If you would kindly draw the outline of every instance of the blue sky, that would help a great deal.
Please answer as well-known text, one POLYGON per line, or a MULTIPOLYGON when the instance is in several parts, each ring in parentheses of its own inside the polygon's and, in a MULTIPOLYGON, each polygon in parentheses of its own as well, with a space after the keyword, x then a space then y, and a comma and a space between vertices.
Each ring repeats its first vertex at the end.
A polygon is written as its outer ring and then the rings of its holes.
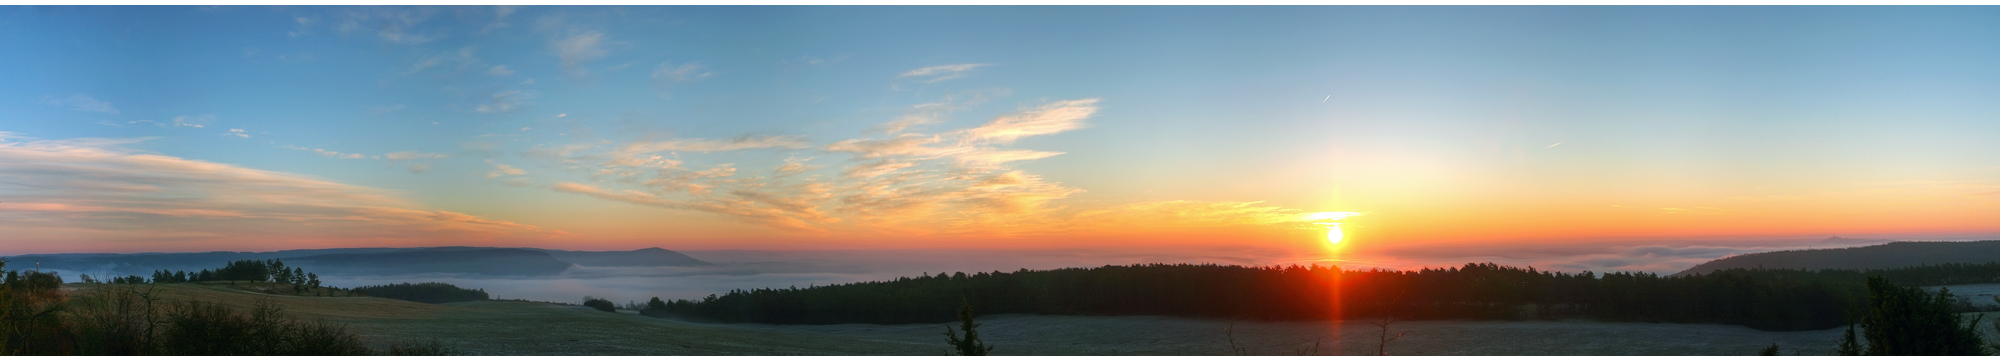
POLYGON ((332 245, 573 244, 578 248, 823 248, 1034 247, 1229 244, 1325 251, 1325 226, 1299 218, 1315 212, 1362 212, 1347 224, 1352 245, 1573 242, 1618 238, 1866 236, 1948 238, 1999 235, 1989 221, 2000 214, 2000 105, 2000 10, 1978 7, 297 7, 0 7, 0 50, 0 127, 19 167, 0 195, 27 248, 129 250, 277 249, 332 245), (37 161, 91 166, 28 168, 37 161), (121 186, 72 186, 80 178, 121 186))

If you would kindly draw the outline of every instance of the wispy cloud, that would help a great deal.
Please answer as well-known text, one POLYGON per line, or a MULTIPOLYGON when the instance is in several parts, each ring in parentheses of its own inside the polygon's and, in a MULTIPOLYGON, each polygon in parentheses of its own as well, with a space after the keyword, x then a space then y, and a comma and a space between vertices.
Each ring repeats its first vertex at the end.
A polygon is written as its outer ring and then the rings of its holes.
POLYGON ((488 102, 480 104, 475 107, 475 111, 482 113, 505 113, 514 111, 526 105, 527 100, 535 98, 537 94, 521 90, 509 90, 493 94, 488 102))
POLYGON ((661 141, 641 141, 629 143, 619 149, 618 153, 627 154, 652 153, 666 151, 682 151, 705 152, 728 151, 764 148, 786 148, 795 149, 808 147, 802 137, 789 135, 771 136, 751 136, 747 135, 731 139, 676 139, 661 141))
POLYGON ((317 148, 307 148, 287 145, 280 148, 309 151, 329 158, 346 159, 359 159, 370 158, 366 155, 357 153, 346 153, 337 151, 333 151, 317 148))
POLYGON ((940 65, 921 68, 910 70, 898 75, 898 78, 917 77, 928 77, 923 81, 926 83, 931 83, 964 77, 967 71, 977 68, 991 65, 993 64, 978 64, 968 63, 966 64, 940 65))
POLYGON ((23 251, 77 241, 143 242, 163 247, 173 244, 208 244, 210 248, 256 246, 239 242, 299 241, 344 239, 365 244, 424 242, 441 237, 469 237, 473 239, 530 235, 539 237, 556 232, 533 226, 447 211, 418 210, 389 191, 336 183, 304 176, 146 153, 124 147, 144 139, 92 139, 42 140, 0 133, 0 193, 10 196, 0 207, 0 232, 11 236, 10 250, 23 251))
POLYGON ((120 114, 120 111, 114 107, 111 103, 99 100, 87 94, 75 94, 65 98, 47 97, 43 98, 42 102, 48 105, 66 107, 72 110, 82 111, 99 112, 113 114, 120 114))
POLYGON ((1052 102, 995 119, 980 127, 962 131, 965 141, 979 143, 1008 143, 1022 137, 1051 134, 1078 129, 1084 126, 1083 120, 1096 113, 1098 98, 1052 102))
POLYGON ((226 135, 239 137, 242 138, 250 138, 250 136, 247 132, 242 129, 229 129, 226 135))
POLYGON ((590 31, 561 38, 553 42, 551 46, 560 61, 562 67, 573 70, 578 69, 584 63, 603 58, 610 53, 605 47, 607 40, 603 33, 596 31, 590 31))
POLYGON ((448 158, 449 156, 445 154, 411 151, 388 152, 383 158, 390 160, 434 159, 448 158))
MULTIPOLYGON (((369 6, 347 8, 342 12, 337 14, 334 28, 344 34, 372 31, 374 36, 383 42, 396 45, 419 45, 447 37, 442 31, 426 31, 419 29, 421 24, 434 16, 440 9, 433 7, 410 7, 369 6)), ((296 18, 300 30, 287 34, 295 37, 309 34, 314 21, 303 18, 296 18)))
POLYGON ((911 106, 903 115, 892 121, 875 126, 870 130, 892 134, 896 134, 908 129, 941 122, 943 118, 953 112, 986 102, 992 97, 1009 95, 1010 91, 1006 89, 987 89, 958 93, 948 93, 937 102, 925 103, 911 106))
POLYGON ((515 176, 528 174, 526 171, 514 166, 494 161, 489 159, 485 162, 493 166, 494 170, 490 172, 485 176, 488 178, 496 178, 506 176, 515 176))
POLYGON ((705 67, 697 63, 682 64, 678 66, 668 63, 660 63, 651 74, 651 78, 658 94, 663 97, 667 96, 669 88, 674 84, 690 82, 711 77, 714 73, 705 69, 705 67))
POLYGON ((197 116, 189 116, 185 115, 176 117, 172 119, 171 124, 176 127, 184 127, 203 128, 208 124, 213 123, 217 118, 211 114, 205 114, 197 116))
POLYGON ((487 70, 487 74, 491 76, 506 76, 514 74, 516 72, 503 65, 497 65, 492 67, 487 70))

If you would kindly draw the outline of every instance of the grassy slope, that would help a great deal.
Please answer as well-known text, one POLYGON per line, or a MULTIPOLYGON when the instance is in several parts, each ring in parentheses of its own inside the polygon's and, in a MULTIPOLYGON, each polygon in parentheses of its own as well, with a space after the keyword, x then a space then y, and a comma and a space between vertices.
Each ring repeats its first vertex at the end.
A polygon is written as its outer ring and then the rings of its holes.
POLYGON ((286 311, 300 317, 319 318, 348 324, 372 344, 436 338, 446 344, 481 355, 841 355, 871 355, 930 354, 916 345, 853 339, 835 336, 785 333, 667 321, 628 314, 613 314, 582 307, 530 302, 496 301, 466 302, 436 305, 373 297, 309 297, 265 294, 215 285, 162 284, 149 286, 166 299, 204 301, 248 308, 266 297, 284 306, 286 311))
MULTIPOLYGON (((436 305, 369 297, 309 297, 270 295, 212 285, 157 285, 155 290, 170 299, 195 299, 247 307, 266 297, 283 304, 292 314, 347 323, 372 343, 433 338, 471 353, 483 355, 941 355, 945 350, 942 324, 780 326, 749 324, 701 324, 601 312, 579 306, 510 301, 481 301, 436 305)), ((1352 355, 1373 353, 1377 329, 1363 322, 1237 322, 1159 317, 1112 317, 1001 315, 981 318, 983 336, 999 355, 1233 355, 1222 329, 1234 326, 1237 345, 1256 355, 1288 355, 1311 349, 1315 341, 1321 341, 1320 354, 1352 355)), ((1693 324, 1604 323, 1580 321, 1413 321, 1396 323, 1396 330, 1408 335, 1388 346, 1391 354, 1412 355, 1750 355, 1775 341, 1788 354, 1797 349, 1808 355, 1831 353, 1841 330, 1766 332, 1736 326, 1693 324)))

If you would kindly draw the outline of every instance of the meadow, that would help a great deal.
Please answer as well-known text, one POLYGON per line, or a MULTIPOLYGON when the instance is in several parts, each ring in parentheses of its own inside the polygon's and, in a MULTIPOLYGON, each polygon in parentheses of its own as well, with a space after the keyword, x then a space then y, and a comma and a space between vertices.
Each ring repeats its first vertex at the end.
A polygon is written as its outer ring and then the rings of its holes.
MULTIPOLYGON (((795 325, 701 323, 641 316, 626 309, 612 314, 577 305, 521 301, 482 301, 429 304, 373 297, 325 297, 278 295, 214 284, 159 284, 151 285, 69 285, 72 292, 95 287, 134 287, 155 292, 165 299, 201 300, 246 309, 263 300, 271 300, 296 317, 339 322, 359 334, 372 349, 402 342, 433 340, 464 355, 944 355, 947 349, 942 332, 948 323, 795 325)), ((1375 353, 1381 329, 1365 322, 1263 322, 1148 316, 993 315, 980 317, 982 337, 1000 355, 1363 355, 1375 353)), ((1386 344, 1390 355, 1750 355, 1775 343, 1787 354, 1831 355, 1842 329, 1772 332, 1731 325, 1610 322, 1575 320, 1536 321, 1425 320, 1393 322, 1391 332, 1405 335, 1386 344)))

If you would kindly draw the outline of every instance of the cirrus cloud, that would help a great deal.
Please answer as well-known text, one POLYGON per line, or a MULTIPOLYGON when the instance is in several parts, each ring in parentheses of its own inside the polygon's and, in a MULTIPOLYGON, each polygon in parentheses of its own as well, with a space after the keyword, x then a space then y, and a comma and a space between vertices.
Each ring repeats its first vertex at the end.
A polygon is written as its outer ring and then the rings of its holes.
POLYGON ((85 139, 42 140, 0 132, 0 219, 0 232, 14 251, 57 246, 65 242, 83 241, 127 245, 144 242, 150 248, 245 246, 283 240, 310 242, 341 240, 345 244, 411 245, 442 239, 496 239, 561 235, 561 231, 449 211, 422 210, 387 190, 343 184, 299 175, 147 153, 126 146, 146 139, 85 139))

